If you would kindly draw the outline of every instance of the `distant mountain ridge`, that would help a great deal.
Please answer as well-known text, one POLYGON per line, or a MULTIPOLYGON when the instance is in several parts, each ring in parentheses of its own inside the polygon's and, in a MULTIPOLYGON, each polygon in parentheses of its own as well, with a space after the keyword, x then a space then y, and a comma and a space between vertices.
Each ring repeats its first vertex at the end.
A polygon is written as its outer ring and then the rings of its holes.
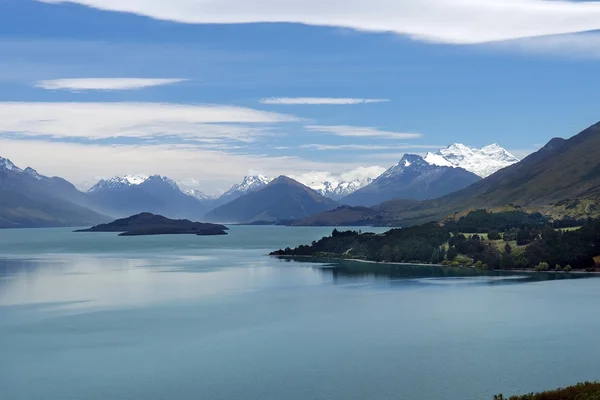
POLYGON ((199 193, 190 194, 181 190, 176 182, 169 178, 160 175, 142 176, 127 175, 123 177, 115 177, 100 181, 86 192, 94 207, 106 214, 117 217, 123 217, 144 212, 148 212, 174 218, 202 219, 205 213, 213 207, 213 200, 209 198, 202 199, 199 193))
POLYGON ((394 199, 404 199, 421 200, 435 198, 466 187, 481 179, 476 175, 461 168, 433 165, 425 161, 422 156, 406 153, 400 161, 368 185, 343 198, 341 202, 348 205, 357 206, 373 206, 394 199))
POLYGON ((281 176, 260 189, 249 193, 213 210, 206 215, 206 220, 223 223, 242 223, 271 222, 300 219, 316 213, 336 208, 338 203, 321 195, 308 187, 288 177, 281 176))
POLYGON ((302 182, 307 186, 324 196, 334 200, 339 200, 348 195, 371 183, 375 179, 368 177, 360 178, 352 180, 341 180, 329 179, 321 181, 317 180, 302 182))

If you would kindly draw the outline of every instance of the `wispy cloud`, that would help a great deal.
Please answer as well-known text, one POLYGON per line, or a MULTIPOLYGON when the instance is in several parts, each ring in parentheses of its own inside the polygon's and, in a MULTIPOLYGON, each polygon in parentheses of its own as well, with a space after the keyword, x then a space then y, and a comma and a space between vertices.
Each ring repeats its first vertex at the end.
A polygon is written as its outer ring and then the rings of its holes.
POLYGON ((335 150, 344 151, 353 150, 376 151, 383 150, 388 151, 391 149, 402 150, 417 149, 415 150, 435 149, 439 149, 443 147, 438 145, 415 145, 403 144, 390 146, 372 145, 362 145, 356 144, 336 145, 314 144, 306 144, 299 147, 304 148, 313 149, 323 151, 330 151, 335 150))
POLYGON ((395 139, 417 139, 423 136, 418 133, 409 133, 380 130, 376 128, 368 127, 343 126, 309 125, 304 128, 309 131, 329 133, 337 136, 354 137, 367 137, 372 138, 395 139))
POLYGON ((125 1, 121 0, 38 0, 50 3, 78 3, 102 9, 140 14, 158 19, 189 23, 232 23, 285 22, 356 29, 366 31, 399 33, 420 40, 462 44, 480 43, 528 37, 589 31, 600 29, 600 1, 538 0, 345 0, 342 7, 340 2, 317 2, 313 0, 278 1, 268 0, 230 0, 208 1, 172 0, 168 2, 152 0, 125 1))
POLYGON ((136 138, 156 138, 174 136, 185 139, 220 141, 224 139, 230 139, 242 141, 252 141, 254 137, 268 134, 269 124, 299 121, 295 116, 227 105, 187 105, 163 103, 136 103, 118 102, 114 103, 0 102, 0 132, 32 136, 49 136, 55 138, 103 139, 123 137, 136 138))
POLYGON ((349 105, 366 104, 388 102, 388 99, 372 99, 350 98, 287 98, 282 97, 278 98, 266 98, 259 101, 263 104, 278 105, 349 105))
POLYGON ((389 150, 389 146, 369 145, 360 145, 356 144, 342 145, 336 145, 314 144, 306 144, 299 147, 303 148, 321 150, 381 150, 389 150))
POLYGON ((166 79, 136 78, 74 78, 72 79, 64 79, 44 80, 36 82, 34 86, 40 88, 50 90, 67 90, 75 92, 80 91, 95 91, 134 90, 157 86, 160 86, 184 82, 187 80, 174 78, 166 79))

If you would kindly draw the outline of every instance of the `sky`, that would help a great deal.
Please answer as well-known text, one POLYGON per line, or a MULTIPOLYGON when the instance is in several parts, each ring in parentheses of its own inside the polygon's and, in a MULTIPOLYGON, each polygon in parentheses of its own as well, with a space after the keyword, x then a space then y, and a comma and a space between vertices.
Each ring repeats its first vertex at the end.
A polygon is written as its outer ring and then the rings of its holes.
POLYGON ((44 174, 64 177, 84 190, 101 178, 130 174, 164 174, 182 185, 212 194, 223 192, 249 174, 288 175, 308 180, 316 178, 347 179, 376 175, 396 163, 406 153, 423 154, 457 142, 476 147, 497 143, 522 158, 555 137, 569 137, 600 120, 600 78, 600 2, 545 0, 320 0, 89 0, 1 0, 0 11, 0 154, 22 167, 31 166, 44 174))

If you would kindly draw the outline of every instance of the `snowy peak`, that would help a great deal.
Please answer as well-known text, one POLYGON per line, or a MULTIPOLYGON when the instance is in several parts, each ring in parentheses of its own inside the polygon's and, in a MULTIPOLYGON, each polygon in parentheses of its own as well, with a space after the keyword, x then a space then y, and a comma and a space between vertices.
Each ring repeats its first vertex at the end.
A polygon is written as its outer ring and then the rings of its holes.
POLYGON ((203 201, 208 201, 215 200, 215 196, 208 195, 200 191, 195 189, 190 189, 192 190, 185 190, 187 191, 183 192, 189 196, 193 197, 198 200, 203 201))
POLYGON ((246 176, 240 184, 233 185, 231 189, 224 193, 222 197, 226 197, 232 195, 243 195, 255 191, 264 187, 273 181, 273 178, 268 177, 260 175, 255 176, 246 176))
POLYGON ((496 143, 484 147, 480 149, 471 147, 458 143, 456 143, 438 151, 437 153, 427 153, 424 160, 431 165, 459 167, 480 176, 484 178, 491 175, 499 170, 521 161, 496 143))
POLYGON ((0 157, 0 170, 4 170, 16 172, 23 172, 22 170, 15 165, 8 159, 0 157))
POLYGON ((138 185, 145 185, 156 184, 160 185, 165 184, 169 186, 173 189, 177 191, 181 191, 181 190, 176 182, 171 179, 170 178, 158 175, 152 175, 146 179, 141 183, 138 185))
POLYGON ((408 173, 413 174, 420 174, 432 168, 432 164, 425 161, 421 156, 413 154, 405 154, 399 162, 395 165, 382 174, 377 180, 390 178, 406 174, 408 173))
POLYGON ((30 167, 28 167, 24 170, 24 174, 25 173, 34 179, 38 180, 42 180, 48 177, 41 175, 34 169, 30 167))
POLYGON ((361 179, 355 179, 351 181, 338 181, 330 180, 332 181, 312 182, 305 184, 323 196, 334 200, 338 200, 371 183, 373 179, 369 177, 366 177, 361 179))
POLYGON ((126 175, 121 177, 114 177, 106 180, 102 179, 98 183, 88 190, 89 193, 101 191, 106 190, 118 190, 133 186, 136 186, 141 184, 148 180, 148 176, 130 175, 126 175))

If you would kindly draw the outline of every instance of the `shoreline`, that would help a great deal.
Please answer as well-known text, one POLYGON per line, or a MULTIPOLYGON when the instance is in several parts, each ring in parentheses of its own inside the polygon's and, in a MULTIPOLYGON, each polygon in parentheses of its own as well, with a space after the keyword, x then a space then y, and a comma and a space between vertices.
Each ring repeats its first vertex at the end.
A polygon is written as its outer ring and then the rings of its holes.
POLYGON ((469 269, 474 271, 491 272, 522 273, 534 274, 541 273, 564 274, 588 274, 592 275, 595 274, 600 275, 600 271, 592 271, 592 272, 577 270, 573 270, 569 272, 561 271, 555 271, 551 270, 547 271, 536 271, 533 269, 518 269, 508 270, 504 269, 494 270, 488 270, 478 269, 472 266, 468 267, 462 265, 458 266, 454 266, 439 264, 417 263, 385 262, 360 259, 351 259, 331 257, 319 257, 303 255, 302 256, 284 255, 268 255, 271 257, 281 258, 298 259, 302 258, 311 259, 319 259, 337 261, 347 261, 365 263, 369 264, 384 265, 412 266, 419 267, 430 267, 453 268, 469 269))

